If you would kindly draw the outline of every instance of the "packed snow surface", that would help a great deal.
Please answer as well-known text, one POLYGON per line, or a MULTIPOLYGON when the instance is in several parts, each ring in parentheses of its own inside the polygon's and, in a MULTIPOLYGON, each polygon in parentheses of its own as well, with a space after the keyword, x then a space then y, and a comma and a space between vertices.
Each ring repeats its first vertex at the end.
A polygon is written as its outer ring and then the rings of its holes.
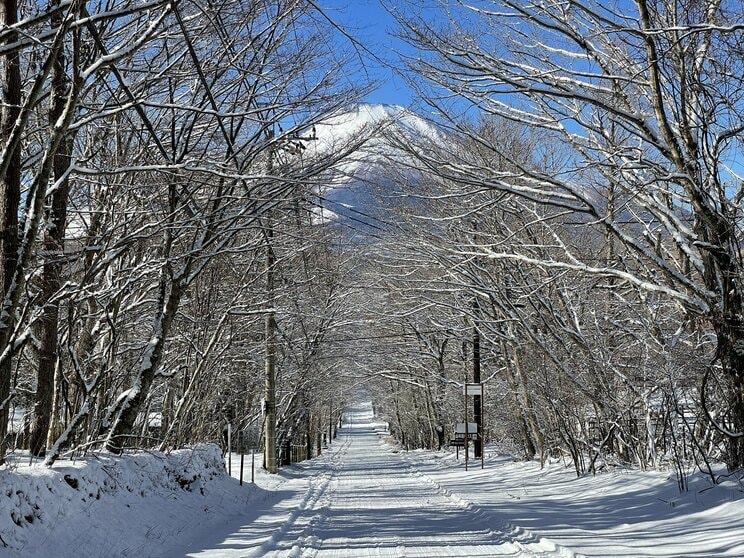
MULTIPOLYGON (((659 557, 744 556, 744 489, 734 477, 714 486, 703 476, 691 476, 689 492, 679 494, 673 473, 628 471, 576 478, 571 469, 555 463, 541 470, 538 463, 521 463, 501 455, 487 455, 484 469, 474 460, 467 472, 451 452, 401 452, 389 443, 384 424, 375 421, 370 403, 362 400, 347 412, 337 440, 319 457, 271 476, 256 468, 256 484, 243 484, 225 474, 217 447, 205 446, 172 454, 142 454, 120 458, 106 455, 48 468, 19 464, 0 472, 3 505, 0 509, 0 556, 203 557, 339 557, 534 556, 659 557)), ((239 456, 232 454, 232 476, 239 476, 239 456)), ((250 456, 245 462, 244 477, 250 479, 250 456)))

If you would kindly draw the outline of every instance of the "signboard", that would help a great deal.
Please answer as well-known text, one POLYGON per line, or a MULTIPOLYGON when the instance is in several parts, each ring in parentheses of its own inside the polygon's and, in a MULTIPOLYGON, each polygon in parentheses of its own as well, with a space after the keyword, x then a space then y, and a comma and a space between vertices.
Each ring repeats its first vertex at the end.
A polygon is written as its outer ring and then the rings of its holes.
POLYGON ((472 383, 470 384, 465 384, 463 389, 464 395, 469 396, 483 396, 483 384, 479 383, 476 384, 472 383))
MULTIPOLYGON (((477 423, 472 422, 468 422, 467 427, 467 432, 469 436, 477 435, 477 423)), ((465 423, 457 423, 455 426, 455 434, 464 436, 466 432, 466 427, 465 423)))

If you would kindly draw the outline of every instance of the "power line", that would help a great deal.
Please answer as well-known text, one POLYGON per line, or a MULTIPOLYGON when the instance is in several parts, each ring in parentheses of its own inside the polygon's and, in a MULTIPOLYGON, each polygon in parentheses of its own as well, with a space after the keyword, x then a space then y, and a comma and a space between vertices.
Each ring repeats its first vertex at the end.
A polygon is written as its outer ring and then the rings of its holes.
POLYGON ((427 334, 450 332, 453 330, 447 329, 436 329, 434 330, 429 330, 417 332, 392 334, 367 336, 361 337, 350 337, 335 339, 328 338, 324 340, 329 343, 334 342, 339 342, 362 341, 380 339, 386 339, 408 337, 414 337, 427 334))

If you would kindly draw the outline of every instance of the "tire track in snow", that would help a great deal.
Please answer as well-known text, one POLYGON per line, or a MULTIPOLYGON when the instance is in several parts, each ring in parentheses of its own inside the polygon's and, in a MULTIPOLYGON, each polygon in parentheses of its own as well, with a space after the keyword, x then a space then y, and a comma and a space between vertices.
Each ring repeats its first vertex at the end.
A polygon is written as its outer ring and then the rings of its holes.
POLYGON ((445 488, 412 464, 411 456, 393 453, 389 447, 383 447, 371 411, 371 404, 359 403, 350 413, 354 421, 342 430, 338 441, 322 456, 287 470, 273 490, 276 496, 247 523, 224 537, 223 542, 206 551, 208 555, 217 557, 326 558, 434 558, 438 557, 491 558, 498 556, 551 558, 575 556, 546 551, 546 543, 499 520, 497 514, 488 513, 445 488))
POLYGON ((367 557, 390 558, 431 558, 435 556, 533 556, 503 533, 490 528, 489 521, 475 517, 461 504, 441 492, 436 486, 424 479, 400 456, 380 447, 379 432, 364 421, 355 420, 354 427, 345 428, 344 435, 354 445, 334 459, 332 486, 328 492, 331 501, 318 521, 314 521, 305 536, 313 541, 313 549, 299 555, 305 558, 358 558, 367 557))
POLYGON ((323 513, 331 499, 326 493, 333 477, 334 464, 348 449, 350 441, 346 440, 337 450, 324 458, 318 459, 317 463, 329 463, 332 469, 323 471, 308 477, 308 488, 297 506, 277 529, 275 529, 266 541, 246 554, 244 558, 260 558, 275 553, 288 553, 281 556, 289 558, 310 557, 314 554, 306 554, 319 544, 312 535, 313 523, 317 523, 318 519, 323 513), (303 526, 300 535, 290 541, 286 540, 292 529, 299 525, 303 526), (309 512, 313 514, 306 520, 304 518, 309 512))
POLYGON ((308 509, 312 509, 315 504, 322 495, 327 487, 329 480, 329 476, 323 475, 322 476, 310 478, 309 486, 298 506, 290 513, 285 521, 275 530, 265 542, 245 555, 248 558, 260 558, 272 552, 277 552, 282 550, 280 547, 281 543, 285 541, 286 536, 297 523, 299 519, 308 509))
MULTIPOLYGON (((339 486, 345 483, 353 485, 353 480, 341 478, 348 475, 348 460, 353 462, 354 458, 348 455, 353 442, 349 434, 352 430, 353 421, 351 415, 342 433, 344 440, 340 449, 334 453, 328 463, 331 469, 330 487, 318 514, 309 522, 307 530, 303 535, 303 548, 301 553, 297 554, 297 558, 316 558, 319 554, 332 557, 337 556, 348 557, 348 549, 340 548, 324 548, 325 541, 316 534, 329 529, 332 520, 329 516, 329 510, 335 499, 344 499, 344 496, 339 496, 339 486)), ((382 558, 408 558, 404 541, 400 536, 395 536, 392 541, 380 542, 365 550, 372 555, 382 558)), ((361 497, 353 499, 359 503, 356 507, 360 510, 365 509, 365 503, 361 497)), ((370 488, 383 489, 382 485, 378 483, 370 483, 370 488)), ((289 556, 295 558, 294 553, 289 556)))
MULTIPOLYGON (((314 530, 319 531, 330 521, 328 511, 340 483, 339 477, 344 468, 344 460, 352 443, 351 437, 346 436, 341 450, 335 453, 329 464, 331 465, 332 471, 329 483, 332 488, 328 492, 327 504, 308 526, 310 533, 314 530)), ((381 558, 407 558, 404 544, 400 537, 395 537, 392 548, 396 553, 392 555, 384 551, 392 549, 384 544, 376 544, 374 553, 381 558)), ((303 552, 297 556, 301 558, 315 558, 323 549, 323 540, 316 535, 310 534, 305 540, 310 542, 310 548, 305 548, 303 552)))
POLYGON ((323 541, 314 534, 321 524, 327 520, 329 507, 333 499, 334 491, 334 482, 338 474, 339 468, 351 444, 349 439, 345 438, 340 448, 329 454, 325 461, 330 468, 325 479, 322 491, 313 503, 311 508, 314 513, 309 519, 305 527, 293 546, 288 558, 315 558, 320 550, 323 541))
MULTIPOLYGON (((433 487, 436 493, 451 502, 458 508, 468 513, 471 517, 484 519, 490 524, 498 525, 496 529, 490 528, 488 532, 489 536, 495 539, 503 539, 514 545, 518 550, 520 558, 543 558, 543 554, 536 554, 533 550, 526 548, 524 542, 514 535, 505 523, 499 520, 494 520, 493 515, 483 510, 472 503, 453 493, 428 475, 421 472, 411 461, 407 455, 401 458, 404 460, 410 475, 414 476, 433 487)), ((381 440, 380 445, 385 446, 381 440)))
POLYGON ((431 484, 438 492, 475 516, 484 518, 496 525, 499 533, 506 537, 520 548, 523 556, 538 558, 584 558, 584 556, 564 546, 524 528, 510 523, 470 501, 446 488, 438 481, 416 467, 416 463, 406 454, 404 458, 411 473, 431 484))

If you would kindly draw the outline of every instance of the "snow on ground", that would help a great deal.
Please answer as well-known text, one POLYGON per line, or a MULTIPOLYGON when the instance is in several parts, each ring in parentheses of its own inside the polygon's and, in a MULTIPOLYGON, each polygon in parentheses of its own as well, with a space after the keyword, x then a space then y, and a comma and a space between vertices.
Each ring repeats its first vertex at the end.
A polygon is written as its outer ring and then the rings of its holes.
POLYGON ((32 466, 16 461, 0 469, 0 557, 86 557, 94 558, 135 556, 140 557, 160 556, 180 538, 204 525, 222 523, 226 517, 245 514, 252 502, 261 498, 264 491, 253 485, 241 486, 226 474, 220 450, 214 445, 204 445, 191 450, 181 450, 168 456, 153 452, 122 457, 100 454, 75 461, 62 461, 51 470, 39 464, 32 466))
MULTIPOLYGON (((256 468, 256 485, 242 485, 222 472, 224 466, 214 445, 165 455, 145 453, 121 458, 103 454, 75 463, 65 462, 51 469, 18 464, 0 471, 0 557, 72 556, 111 557, 317 557, 556 556, 637 557, 650 556, 744 556, 744 487, 732 479, 714 487, 702 476, 691 477, 689 493, 679 494, 673 473, 626 471, 576 479, 572 469, 556 464, 541 470, 538 463, 520 463, 500 455, 487 455, 485 470, 473 461, 468 472, 451 452, 403 452, 390 445, 383 426, 373 420, 370 403, 362 401, 346 413, 346 423, 338 438, 321 457, 284 469, 273 477, 256 468)), ((239 473, 239 456, 232 455, 233 477, 239 473)), ((246 460, 244 476, 250 480, 250 461, 246 460)))
POLYGON ((421 476, 445 492, 458 498, 474 512, 500 518, 510 532, 536 534, 573 551, 577 555, 604 557, 665 557, 744 556, 744 486, 741 481, 727 480, 714 487, 708 478, 698 474, 691 477, 689 491, 681 494, 678 490, 674 473, 628 470, 576 478, 573 469, 556 464, 541 470, 538 463, 516 462, 505 456, 488 456, 482 471, 479 462, 470 462, 469 472, 464 472, 462 454, 458 463, 451 454, 412 452, 405 457, 421 476))

